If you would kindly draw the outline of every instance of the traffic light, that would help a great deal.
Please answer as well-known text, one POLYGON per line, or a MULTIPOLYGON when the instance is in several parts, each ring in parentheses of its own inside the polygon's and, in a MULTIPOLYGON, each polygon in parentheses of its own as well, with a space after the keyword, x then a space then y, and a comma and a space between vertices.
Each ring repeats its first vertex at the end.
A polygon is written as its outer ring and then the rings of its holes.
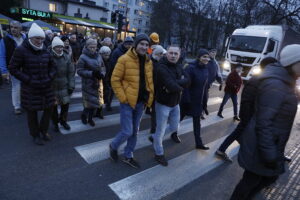
POLYGON ((118 33, 121 33, 123 25, 125 24, 124 21, 124 20, 126 17, 122 15, 124 14, 119 14, 118 19, 118 33))
POLYGON ((116 21, 117 13, 115 12, 111 12, 111 22, 112 24, 116 23, 116 21))

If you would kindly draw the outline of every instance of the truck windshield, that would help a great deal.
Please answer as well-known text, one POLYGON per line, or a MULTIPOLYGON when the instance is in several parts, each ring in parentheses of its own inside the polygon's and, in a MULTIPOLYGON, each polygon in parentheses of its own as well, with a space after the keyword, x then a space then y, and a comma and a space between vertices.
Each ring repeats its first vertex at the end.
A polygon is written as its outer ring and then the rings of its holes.
POLYGON ((263 50, 267 39, 266 37, 262 37, 246 36, 233 35, 230 42, 229 49, 231 50, 244 51, 248 52, 261 53, 263 50))

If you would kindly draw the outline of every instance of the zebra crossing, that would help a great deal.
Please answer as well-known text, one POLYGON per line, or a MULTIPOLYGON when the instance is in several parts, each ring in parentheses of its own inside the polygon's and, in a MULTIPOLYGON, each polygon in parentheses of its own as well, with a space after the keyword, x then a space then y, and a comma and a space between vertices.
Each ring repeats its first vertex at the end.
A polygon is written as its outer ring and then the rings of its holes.
MULTIPOLYGON (((224 162, 214 157, 214 152, 224 139, 224 136, 208 144, 211 150, 207 151, 192 150, 170 160, 168 168, 156 165, 147 169, 143 169, 132 175, 113 182, 107 185, 120 199, 159 199, 179 189, 185 185, 200 177, 211 170, 221 165, 224 162)), ((108 147, 116 133, 113 133, 110 138, 86 144, 82 144, 74 146, 74 150, 84 161, 88 165, 100 163, 108 159, 109 155, 108 147)), ((83 124, 80 119, 68 122, 72 129, 68 131, 61 128, 60 131, 63 135, 83 134, 90 131, 96 130, 100 130, 105 127, 119 126, 120 120, 119 113, 105 115, 103 120, 94 118, 95 123, 94 127, 83 124)), ((217 112, 212 112, 206 119, 202 121, 202 128, 208 127, 225 121, 232 118, 232 107, 223 110, 224 119, 217 117, 217 112)), ((136 149, 152 148, 148 138, 150 130, 149 127, 139 131, 136 149)), ((178 135, 187 135, 193 131, 193 127, 191 118, 187 118, 181 122, 178 135)), ((69 115, 83 110, 82 104, 78 102, 70 105, 69 115)), ((231 157, 236 155, 239 147, 237 143, 233 143, 228 150, 228 155, 231 157)), ((218 97, 209 98, 208 107, 221 104, 222 98, 218 97)), ((78 99, 82 97, 81 92, 77 90, 73 95, 71 99, 78 99)), ((112 107, 116 108, 120 105, 117 100, 113 100, 112 107)), ((165 134, 164 141, 170 139, 170 134, 165 134)), ((143 120, 149 120, 150 116, 144 114, 143 120)), ((119 149, 119 153, 122 154, 125 143, 119 149)), ((76 82, 79 83, 78 79, 76 82)))

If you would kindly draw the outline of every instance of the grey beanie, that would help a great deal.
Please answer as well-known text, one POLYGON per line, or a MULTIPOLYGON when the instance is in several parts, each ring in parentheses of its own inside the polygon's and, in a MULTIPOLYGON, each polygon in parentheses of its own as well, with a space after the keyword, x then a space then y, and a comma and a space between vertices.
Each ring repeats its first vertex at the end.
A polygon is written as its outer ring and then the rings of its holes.
POLYGON ((205 49, 200 49, 198 53, 198 58, 199 58, 206 54, 209 55, 209 52, 205 49))
POLYGON ((150 42, 150 41, 149 37, 145 34, 140 34, 138 35, 137 35, 134 41, 134 47, 136 48, 139 43, 144 40, 148 42, 149 44, 150 42))
POLYGON ((293 45, 288 45, 283 48, 280 54, 280 59, 279 59, 282 66, 285 67, 289 66, 298 62, 300 62, 300 45, 298 44, 291 44, 293 45))
POLYGON ((133 43, 134 41, 132 37, 129 36, 125 38, 123 43, 133 43))

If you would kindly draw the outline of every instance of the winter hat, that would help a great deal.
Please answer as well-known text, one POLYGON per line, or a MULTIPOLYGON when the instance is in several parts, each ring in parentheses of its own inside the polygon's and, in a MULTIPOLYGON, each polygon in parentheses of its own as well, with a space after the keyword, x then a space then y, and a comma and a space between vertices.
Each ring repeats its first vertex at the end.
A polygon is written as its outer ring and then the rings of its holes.
POLYGON ((145 34, 140 34, 138 35, 137 35, 134 41, 134 47, 136 48, 139 43, 144 40, 148 42, 149 44, 150 42, 150 41, 149 37, 145 34))
POLYGON ((88 46, 93 44, 96 45, 97 45, 97 40, 95 39, 89 38, 86 42, 85 46, 88 47, 88 46))
POLYGON ((160 45, 156 45, 154 49, 153 50, 152 54, 155 55, 160 53, 164 53, 164 48, 160 45))
POLYGON ((279 59, 281 64, 285 67, 289 66, 298 62, 300 62, 300 45, 298 44, 291 44, 293 45, 288 45, 283 48, 280 54, 280 59, 279 59))
POLYGON ((103 46, 102 48, 101 46, 99 53, 102 54, 110 54, 111 53, 111 49, 109 47, 105 46, 103 46))
POLYGON ((51 34, 52 34, 54 33, 50 30, 46 30, 45 33, 46 35, 51 34))
POLYGON ((267 57, 263 59, 260 63, 261 68, 264 69, 267 65, 278 62, 276 58, 272 57, 267 57))
POLYGON ((200 49, 198 53, 198 58, 199 58, 206 54, 209 55, 209 52, 205 49, 200 49))
POLYGON ((134 41, 132 37, 129 36, 125 38, 124 43, 124 44, 127 43, 133 43, 134 41))
POLYGON ((218 50, 216 48, 212 48, 208 51, 210 52, 208 53, 215 52, 218 50))
POLYGON ((156 32, 152 32, 154 33, 151 33, 150 38, 153 42, 158 43, 159 43, 159 36, 156 32))
POLYGON ((52 48, 53 48, 57 46, 64 46, 64 44, 62 40, 57 36, 53 38, 55 39, 52 40, 52 46, 51 44, 52 48))
POLYGON ((69 40, 68 36, 64 35, 61 37, 61 39, 64 43, 66 40, 69 40))
POLYGON ((45 34, 41 27, 39 26, 35 23, 34 22, 31 26, 31 29, 30 27, 28 34, 28 38, 36 37, 40 37, 45 38, 45 34))

